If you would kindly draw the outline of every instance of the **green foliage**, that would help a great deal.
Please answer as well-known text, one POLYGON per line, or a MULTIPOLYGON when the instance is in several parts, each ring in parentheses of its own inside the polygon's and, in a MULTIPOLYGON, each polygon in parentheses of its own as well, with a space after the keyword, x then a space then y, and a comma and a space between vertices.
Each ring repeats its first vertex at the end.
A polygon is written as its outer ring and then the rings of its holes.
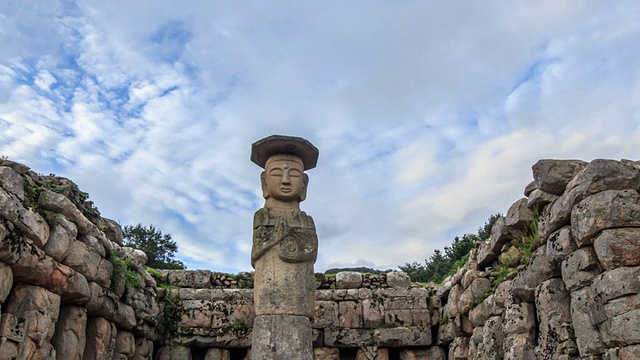
POLYGON ((153 268, 147 266, 146 269, 147 272, 153 276, 157 278, 162 278, 163 276, 162 272, 159 271, 153 268))
POLYGON ((438 249, 434 250, 434 254, 428 259, 426 259, 424 265, 417 262, 407 263, 403 266, 398 267, 407 274, 413 282, 428 282, 441 283, 446 277, 455 273, 458 269, 462 267, 467 260, 470 252, 479 243, 489 238, 493 224, 503 215, 499 214, 492 214, 482 227, 479 228, 477 234, 464 234, 461 238, 456 236, 451 245, 444 248, 444 254, 438 249))
POLYGON ((112 250, 110 260, 113 265, 113 272, 112 276, 111 289, 115 290, 123 281, 127 287, 140 287, 141 283, 141 275, 136 271, 130 268, 131 258, 125 258, 125 259, 118 257, 112 250))
POLYGON ((184 309, 181 304, 180 299, 178 296, 173 297, 173 296, 168 295, 163 298, 163 307, 162 316, 159 320, 157 328, 158 332, 167 336, 172 336, 176 334, 178 329, 177 324, 179 322, 180 318, 184 312, 184 309))
POLYGON ((139 223, 135 226, 127 225, 123 228, 124 245, 144 251, 148 258, 147 265, 152 268, 161 269, 187 269, 181 260, 174 259, 174 254, 178 251, 178 247, 175 241, 173 241, 170 234, 164 234, 152 225, 146 227, 139 223))
POLYGON ((232 326, 233 330, 238 332, 242 332, 247 330, 247 326, 243 320, 237 319, 236 319, 233 324, 232 326))

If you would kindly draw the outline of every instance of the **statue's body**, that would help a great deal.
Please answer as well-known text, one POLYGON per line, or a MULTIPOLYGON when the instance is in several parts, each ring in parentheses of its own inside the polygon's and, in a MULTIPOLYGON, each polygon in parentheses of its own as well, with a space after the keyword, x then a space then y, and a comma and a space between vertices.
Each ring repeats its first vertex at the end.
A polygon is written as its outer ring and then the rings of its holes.
POLYGON ((255 143, 252 152, 252 160, 265 169, 260 176, 265 205, 254 214, 251 264, 255 268, 254 283, 254 302, 256 318, 253 329, 252 355, 259 359, 312 359, 311 324, 315 310, 315 282, 313 266, 317 258, 318 242, 313 219, 300 209, 299 205, 306 197, 308 177, 303 171, 314 167, 317 159, 317 149, 304 139, 281 136, 271 136, 255 143))

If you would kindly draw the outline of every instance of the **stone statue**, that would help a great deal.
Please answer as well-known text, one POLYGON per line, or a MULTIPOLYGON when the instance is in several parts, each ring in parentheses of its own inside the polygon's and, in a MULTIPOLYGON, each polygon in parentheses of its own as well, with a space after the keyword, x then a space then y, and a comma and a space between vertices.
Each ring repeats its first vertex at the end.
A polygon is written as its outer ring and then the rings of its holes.
POLYGON ((254 301, 256 318, 253 326, 252 355, 258 359, 312 359, 311 324, 315 309, 315 282, 313 266, 317 257, 318 242, 313 219, 300 209, 299 203, 305 199, 309 176, 303 172, 316 166, 318 151, 308 140, 296 137, 274 135, 253 143, 251 160, 265 169, 261 175, 261 184, 265 205, 254 214, 251 264, 255 268, 254 283, 254 301))

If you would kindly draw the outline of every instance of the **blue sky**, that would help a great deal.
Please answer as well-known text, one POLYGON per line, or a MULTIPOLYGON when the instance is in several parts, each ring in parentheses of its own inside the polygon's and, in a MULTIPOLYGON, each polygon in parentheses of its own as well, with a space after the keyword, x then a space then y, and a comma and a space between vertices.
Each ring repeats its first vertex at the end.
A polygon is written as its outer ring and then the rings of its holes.
POLYGON ((316 271, 345 266, 370 266, 384 269, 428 258, 434 250, 450 244, 454 236, 475 232, 492 213, 505 212, 532 179, 531 167, 539 158, 638 159, 640 149, 640 3, 631 0, 614 2, 580 1, 440 2, 431 1, 305 2, 275 1, 110 1, 0 0, 0 153, 46 174, 53 173, 73 179, 91 197, 104 216, 125 224, 151 224, 172 235, 179 245, 179 256, 189 267, 230 272, 250 270, 251 226, 253 212, 263 205, 259 183, 260 169, 249 161, 250 143, 274 133, 306 137, 321 150, 317 169, 311 170, 308 197, 301 207, 316 220, 320 246, 316 271))

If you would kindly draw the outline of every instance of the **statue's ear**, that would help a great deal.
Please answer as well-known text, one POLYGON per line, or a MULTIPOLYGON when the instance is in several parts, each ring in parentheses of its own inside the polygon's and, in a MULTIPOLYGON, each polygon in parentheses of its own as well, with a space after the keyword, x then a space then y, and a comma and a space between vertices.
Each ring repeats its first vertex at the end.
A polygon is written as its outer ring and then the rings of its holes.
POLYGON ((267 199, 269 196, 268 191, 267 193, 266 178, 266 171, 263 171, 260 176, 261 182, 261 186, 263 194, 263 198, 267 199))
POLYGON ((299 198, 301 203, 303 201, 306 199, 307 188, 309 180, 309 178, 307 174, 305 173, 303 173, 303 186, 301 194, 299 198))

